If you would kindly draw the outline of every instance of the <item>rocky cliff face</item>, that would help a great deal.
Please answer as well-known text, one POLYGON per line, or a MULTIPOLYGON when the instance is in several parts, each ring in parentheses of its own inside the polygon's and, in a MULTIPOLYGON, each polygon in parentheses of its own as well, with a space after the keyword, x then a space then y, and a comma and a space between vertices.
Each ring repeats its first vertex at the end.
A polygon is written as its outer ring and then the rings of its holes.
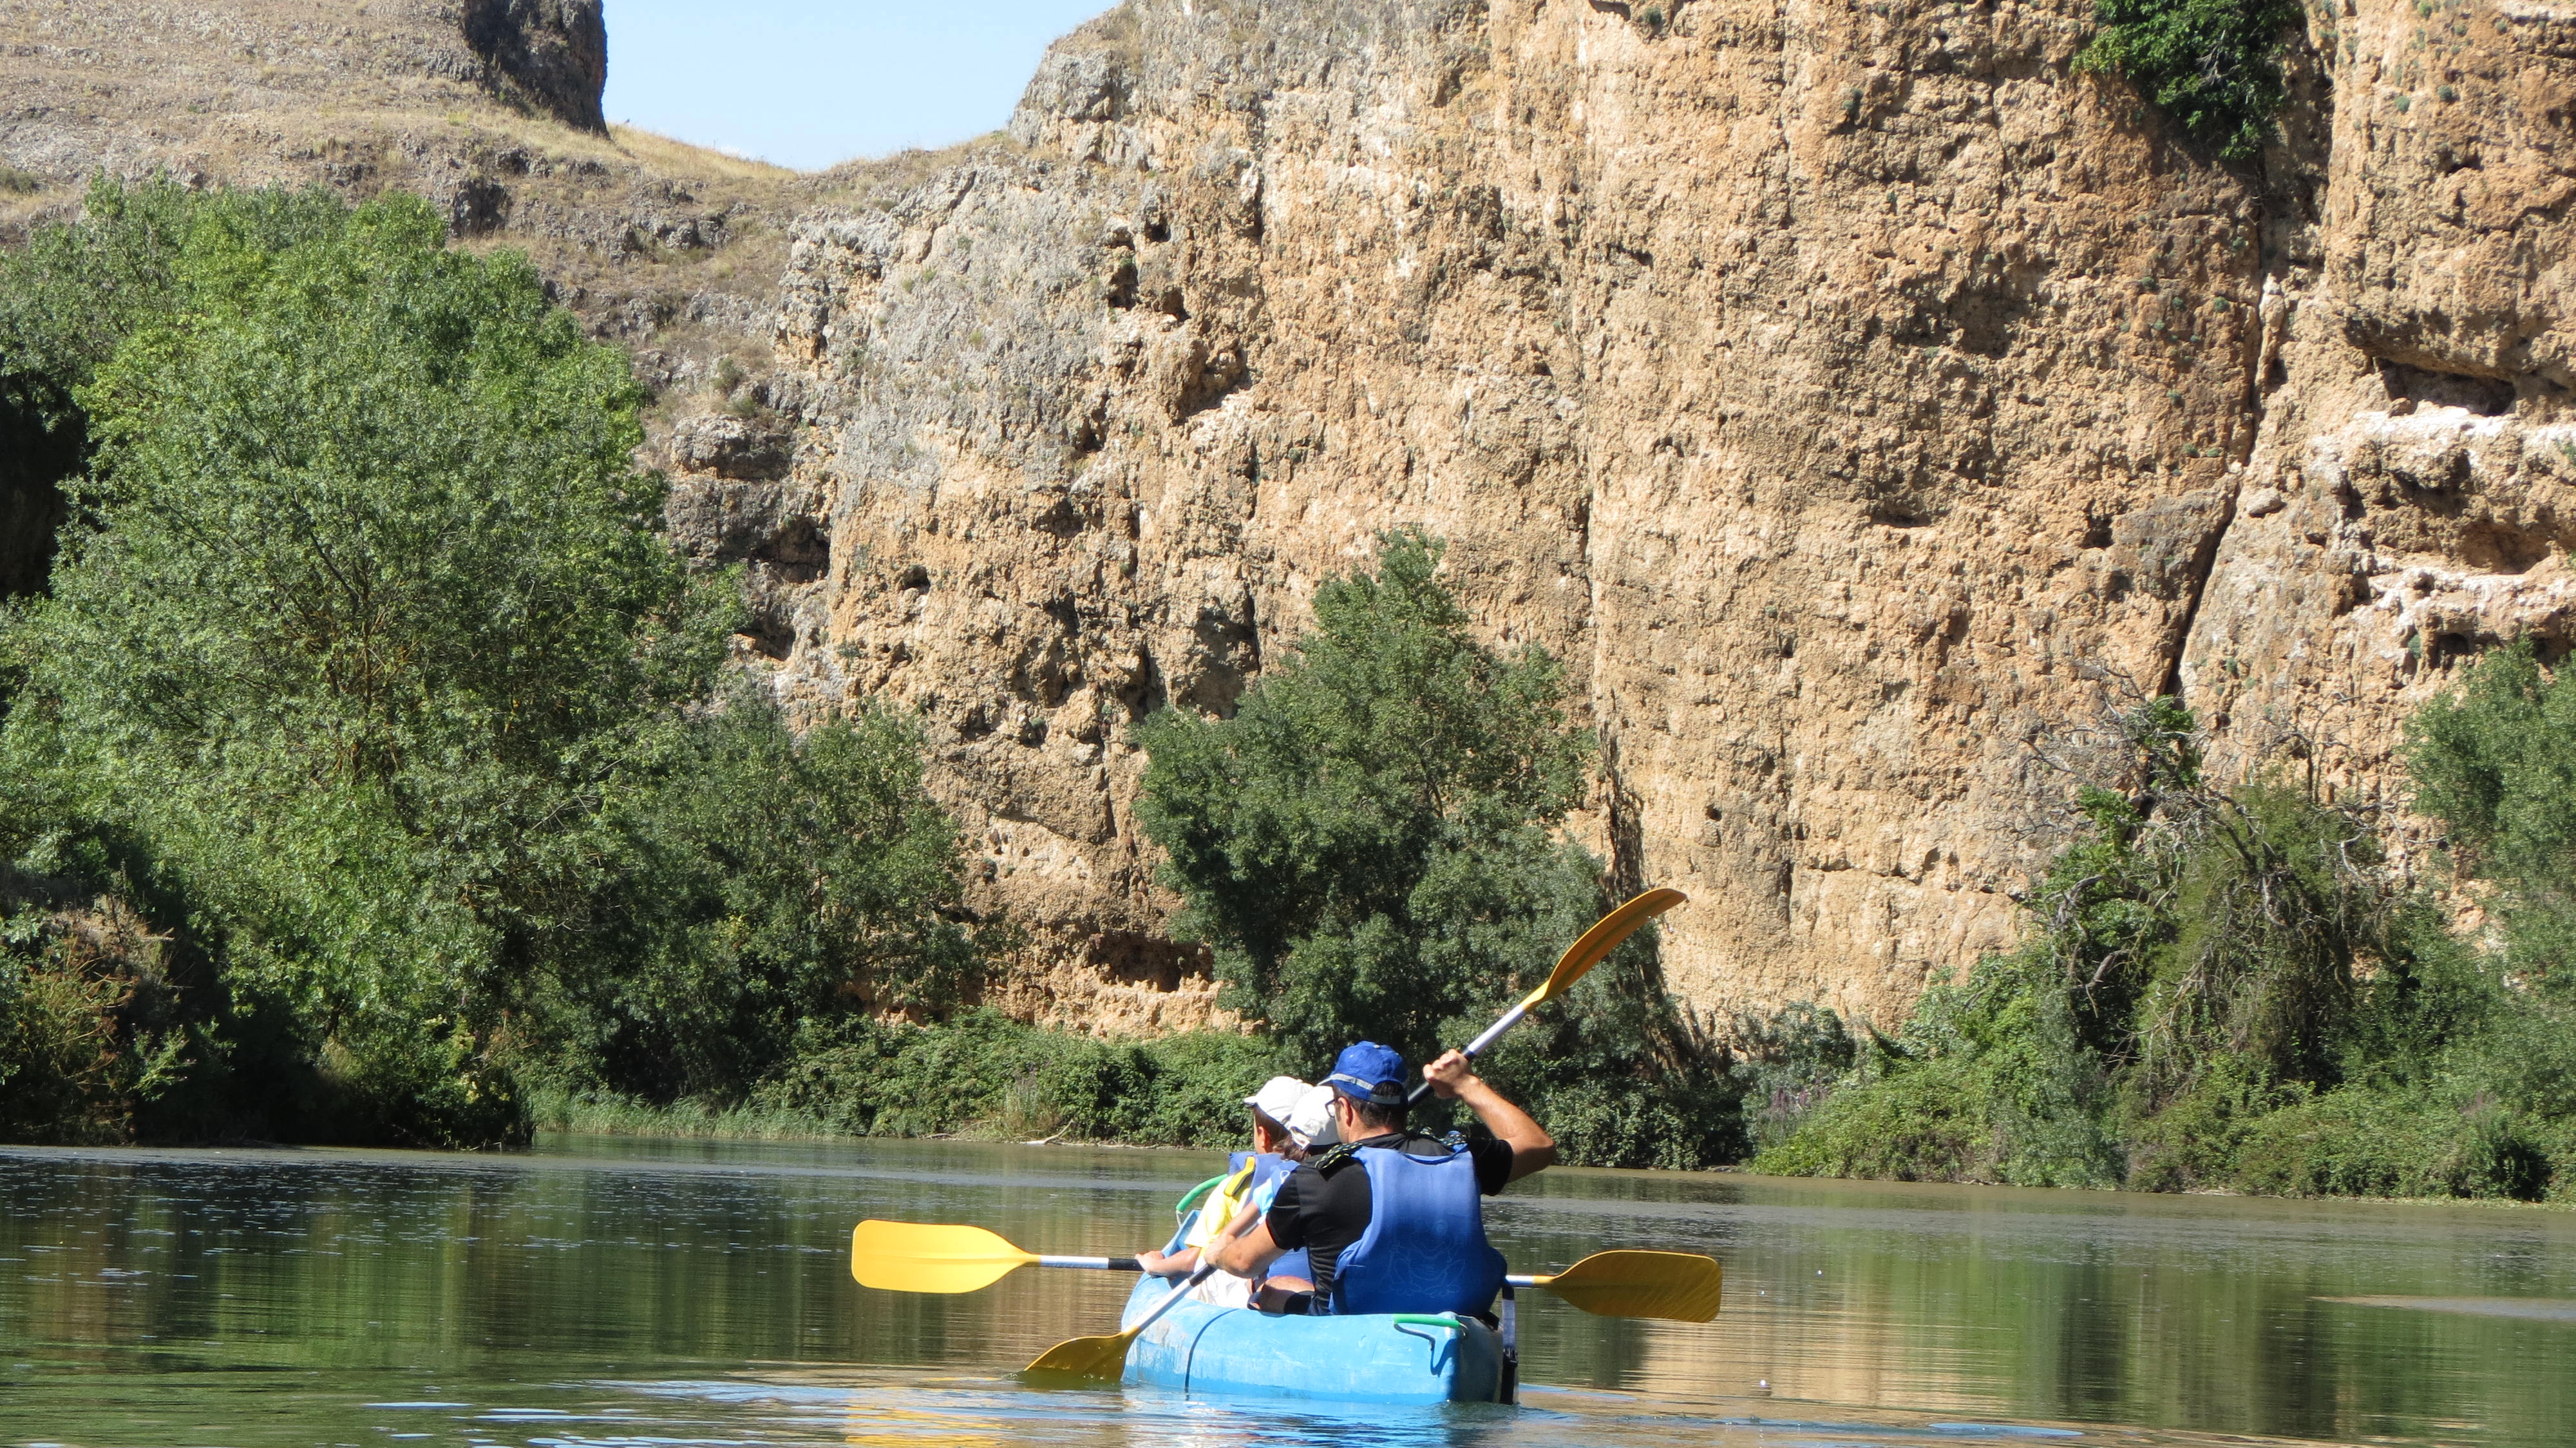
POLYGON ((1813 997, 1888 1021, 1930 977, 2007 941, 2066 784, 2033 748, 2127 696, 2178 687, 2242 761, 2310 751, 2337 789, 2384 790, 2398 721, 2464 651, 2528 629, 2562 640, 2576 618, 2565 441, 2571 24, 2536 6, 2345 4, 2299 46, 2283 142, 2255 169, 2217 164, 2118 82, 2071 74, 2090 4, 1783 5, 1752 0, 1134 0, 1056 47, 999 144, 874 210, 819 210, 798 221, 777 338, 805 377, 808 575, 778 590, 778 686, 817 705, 883 692, 922 708, 993 897, 1039 928, 1051 965, 1025 1003, 1089 1021, 1169 1025, 1206 1009, 1191 957, 1172 948, 1130 808, 1142 762, 1123 740, 1129 720, 1163 705, 1222 710, 1301 625, 1314 581, 1366 559, 1376 529, 1418 521, 1451 539, 1453 575, 1496 638, 1539 640, 1571 664, 1605 744, 1601 796, 1585 827, 1624 878, 1689 890, 1664 939, 1671 978, 1705 1008, 1813 997))
POLYGON ((2385 796, 2403 717, 2479 650, 2528 634, 2554 659, 2576 638, 2576 390, 2576 237, 2567 210, 2576 188, 2576 15, 2525 3, 2418 6, 2351 2, 2315 20, 2309 38, 2331 81, 2331 115, 2319 121, 2302 208, 2265 275, 2268 339, 2248 402, 2262 429, 2178 670, 2187 697, 2213 721, 2240 766, 2268 758, 2311 759, 2330 788, 2385 796))
POLYGON ((674 532, 700 556, 747 563, 760 616, 743 649, 788 698, 822 709, 880 693, 923 711, 940 792, 970 828, 983 896, 1035 930, 1008 1005, 1105 1030, 1158 1030, 1210 1018, 1202 962, 1173 942, 1131 810, 1141 767, 1126 726, 1159 706, 1222 711, 1303 626, 1313 583, 1368 559, 1378 529, 1418 522, 1449 538, 1456 583, 1496 639, 1540 641, 1568 663, 1605 745, 1601 790, 1580 827, 1626 881, 1680 885, 1695 902, 1665 923, 1668 974, 1707 1010, 1809 997, 1890 1021, 1929 978, 2008 941, 2066 791, 2053 745, 2121 699, 2179 688, 2234 766, 2312 768, 2336 792, 2386 797, 2401 720, 2475 650, 2529 632, 2560 653, 2576 630, 2576 368, 2566 211, 2576 186, 2576 19, 2523 0, 2332 0, 2292 49, 2293 104, 2260 166, 2231 168, 2189 145, 2122 82, 2071 73, 2090 1, 1884 4, 1695 0, 1132 0, 1055 47, 1002 140, 799 181, 655 157, 556 103, 597 74, 596 8, 569 0, 371 6, 372 18, 295 0, 204 13, 0 4, 18 110, 0 121, 0 160, 52 176, 170 161, 228 180, 297 175, 430 191, 469 238, 528 245, 600 331, 629 338, 670 398, 655 455, 675 470, 674 532), (468 90, 504 92, 552 120, 505 120, 468 90), (473 15, 506 17, 524 44, 474 40, 473 15))
POLYGON ((607 40, 600 0, 463 0, 456 27, 484 65, 482 79, 497 95, 578 128, 605 133, 608 127, 601 106, 607 71, 607 40))

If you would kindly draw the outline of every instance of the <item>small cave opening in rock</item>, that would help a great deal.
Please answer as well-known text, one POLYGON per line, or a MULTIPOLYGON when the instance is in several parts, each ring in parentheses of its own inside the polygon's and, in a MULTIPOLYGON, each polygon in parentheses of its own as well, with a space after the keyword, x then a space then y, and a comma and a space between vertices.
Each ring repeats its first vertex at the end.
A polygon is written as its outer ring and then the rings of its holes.
POLYGON ((2417 406, 2457 407, 2482 416, 2508 416, 2514 409, 2516 390, 2513 381, 2423 368, 2384 359, 2380 363, 2381 379, 2392 404, 2403 402, 2417 406))
POLYGON ((2558 550, 2551 534, 2484 521, 2462 529, 2456 548, 2459 560, 2472 569, 2485 573, 2519 575, 2552 557, 2558 550))
POLYGON ((1135 932, 1111 930, 1090 937, 1086 944, 1087 962, 1109 980, 1126 984, 1141 985, 1167 992, 1179 989, 1186 977, 1206 978, 1213 966, 1213 954, 1203 945, 1186 944, 1135 932))
POLYGON ((754 613, 739 634, 754 652, 767 659, 784 662, 791 655, 795 642, 795 629, 792 621, 773 612, 762 610, 754 613))

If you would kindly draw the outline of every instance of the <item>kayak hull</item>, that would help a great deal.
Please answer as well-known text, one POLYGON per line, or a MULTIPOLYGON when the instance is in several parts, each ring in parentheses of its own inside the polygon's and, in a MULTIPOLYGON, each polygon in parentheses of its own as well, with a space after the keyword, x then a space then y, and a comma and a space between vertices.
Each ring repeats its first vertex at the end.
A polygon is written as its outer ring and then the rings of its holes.
MULTIPOLYGON (((1383 1315, 1281 1316, 1184 1300, 1146 1329, 1129 1348, 1123 1382, 1199 1395, 1244 1395, 1395 1404, 1494 1401, 1502 1380, 1502 1353, 1498 1335, 1472 1318, 1453 1330, 1383 1315)), ((1137 1283, 1122 1318, 1122 1327, 1138 1321, 1176 1287, 1173 1281, 1148 1276, 1137 1283)))

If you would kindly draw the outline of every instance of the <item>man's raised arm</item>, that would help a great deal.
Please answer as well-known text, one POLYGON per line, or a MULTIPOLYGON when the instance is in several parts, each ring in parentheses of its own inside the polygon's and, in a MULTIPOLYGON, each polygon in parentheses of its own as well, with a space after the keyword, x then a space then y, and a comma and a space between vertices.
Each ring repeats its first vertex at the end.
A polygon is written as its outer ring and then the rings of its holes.
POLYGON ((1424 1076, 1440 1098, 1461 1100, 1494 1135, 1514 1148, 1509 1180, 1519 1180, 1557 1162, 1558 1154, 1554 1140, 1533 1118, 1499 1094, 1472 1071, 1469 1058, 1454 1049, 1425 1067, 1424 1076))

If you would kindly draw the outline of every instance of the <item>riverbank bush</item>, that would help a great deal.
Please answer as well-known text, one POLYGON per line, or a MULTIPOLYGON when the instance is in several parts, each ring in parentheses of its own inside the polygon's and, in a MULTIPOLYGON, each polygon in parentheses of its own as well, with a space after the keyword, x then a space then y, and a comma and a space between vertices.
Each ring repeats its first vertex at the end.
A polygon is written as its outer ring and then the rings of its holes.
POLYGON ((855 1018, 811 1027, 788 1063, 741 1099, 687 1098, 659 1104, 611 1091, 542 1086, 535 1092, 535 1117, 542 1126, 612 1133, 831 1138, 852 1136, 1094 1141, 1213 1148, 1241 1147, 1246 1132, 1242 1101, 1277 1069, 1275 1047, 1257 1038, 1206 1030, 1146 1041, 1114 1042, 1021 1023, 979 1007, 937 1025, 855 1018))
MULTIPOLYGON (((1375 569, 1323 581, 1314 595, 1316 626, 1240 697, 1230 718, 1166 708, 1143 721, 1134 737, 1151 754, 1138 819, 1170 859, 1165 877, 1188 905, 1178 925, 1214 948, 1226 1004, 1261 1022, 1302 1076, 1319 1077, 1340 1047, 1363 1037, 1394 1046, 1416 1065, 1474 1036, 1550 971, 1558 953, 1607 908, 1602 863, 1556 832, 1587 792, 1594 739, 1569 723, 1561 668, 1535 645, 1504 653, 1474 641, 1464 611, 1436 576, 1442 546, 1416 531, 1386 534, 1375 569)), ((1740 1138, 1735 1086, 1663 988, 1649 931, 1639 933, 1560 1004, 1500 1043, 1480 1067, 1548 1124, 1571 1160, 1614 1165, 1698 1166, 1732 1158, 1740 1138)))
POLYGON ((754 1093, 755 1104, 808 1116, 852 1135, 917 1136, 975 1133, 1025 1140, 1054 1138, 1167 1145, 1240 1146, 1247 1130, 1243 1100, 1277 1069, 1277 1047, 1257 1038, 1221 1032, 1193 1032, 1147 1041, 1110 1041, 1019 1023, 980 1008, 936 1026, 851 1020, 812 1034, 792 1066, 754 1093))
POLYGON ((11 878, 13 893, 27 902, 0 922, 0 1140, 85 1144, 122 1140, 130 1129, 135 1103, 158 1096, 175 1076, 186 1041, 165 1017, 168 994, 161 940, 155 939, 129 901, 110 894, 83 901, 44 901, 46 882, 11 878))
POLYGON ((2458 696, 2429 706, 2411 732, 2418 807, 2451 825, 2465 883, 2495 881, 2506 926, 2501 950, 2451 937, 2434 901, 2384 861, 2374 818, 2276 778, 2220 789, 2204 778, 2192 719, 2167 699, 2119 718, 2127 774, 2078 791, 2086 825, 2033 894, 2031 935, 2018 951, 1980 961, 1965 982, 1933 988, 1895 1038, 1869 1037, 1823 1103, 1755 1158, 1756 1169, 1792 1173, 2174 1190, 2213 1188, 2275 1193, 2539 1198, 2576 1195, 2576 1013, 2569 1010, 2558 932, 2571 830, 2556 809, 2576 744, 2576 694, 2544 678, 2528 651, 2505 651, 2469 671, 2458 696))
MULTIPOLYGON (((0 840, 14 873, 96 893, 121 883, 188 968, 170 977, 179 1053, 144 1070, 89 1069, 78 1079, 118 1099, 89 1113, 146 1134, 481 1145, 525 1137, 524 1073, 673 1095, 744 1092, 778 1066, 807 1020, 933 1003, 974 972, 983 947, 962 915, 954 829, 921 795, 918 741, 901 721, 867 712, 797 734, 756 691, 716 692, 739 591, 730 575, 690 575, 661 535, 662 481, 633 467, 643 396, 616 350, 586 340, 522 257, 449 251, 441 219, 413 197, 350 208, 326 193, 215 193, 101 184, 79 223, 48 229, 0 268, 0 364, 23 422, 80 444, 48 590, 0 615, 0 840)), ((142 1043, 137 994, 98 977, 12 958, 8 1075, 65 1080, 68 1041, 142 1043)), ((31 909, 31 892, 0 883, 0 907, 31 909)))

